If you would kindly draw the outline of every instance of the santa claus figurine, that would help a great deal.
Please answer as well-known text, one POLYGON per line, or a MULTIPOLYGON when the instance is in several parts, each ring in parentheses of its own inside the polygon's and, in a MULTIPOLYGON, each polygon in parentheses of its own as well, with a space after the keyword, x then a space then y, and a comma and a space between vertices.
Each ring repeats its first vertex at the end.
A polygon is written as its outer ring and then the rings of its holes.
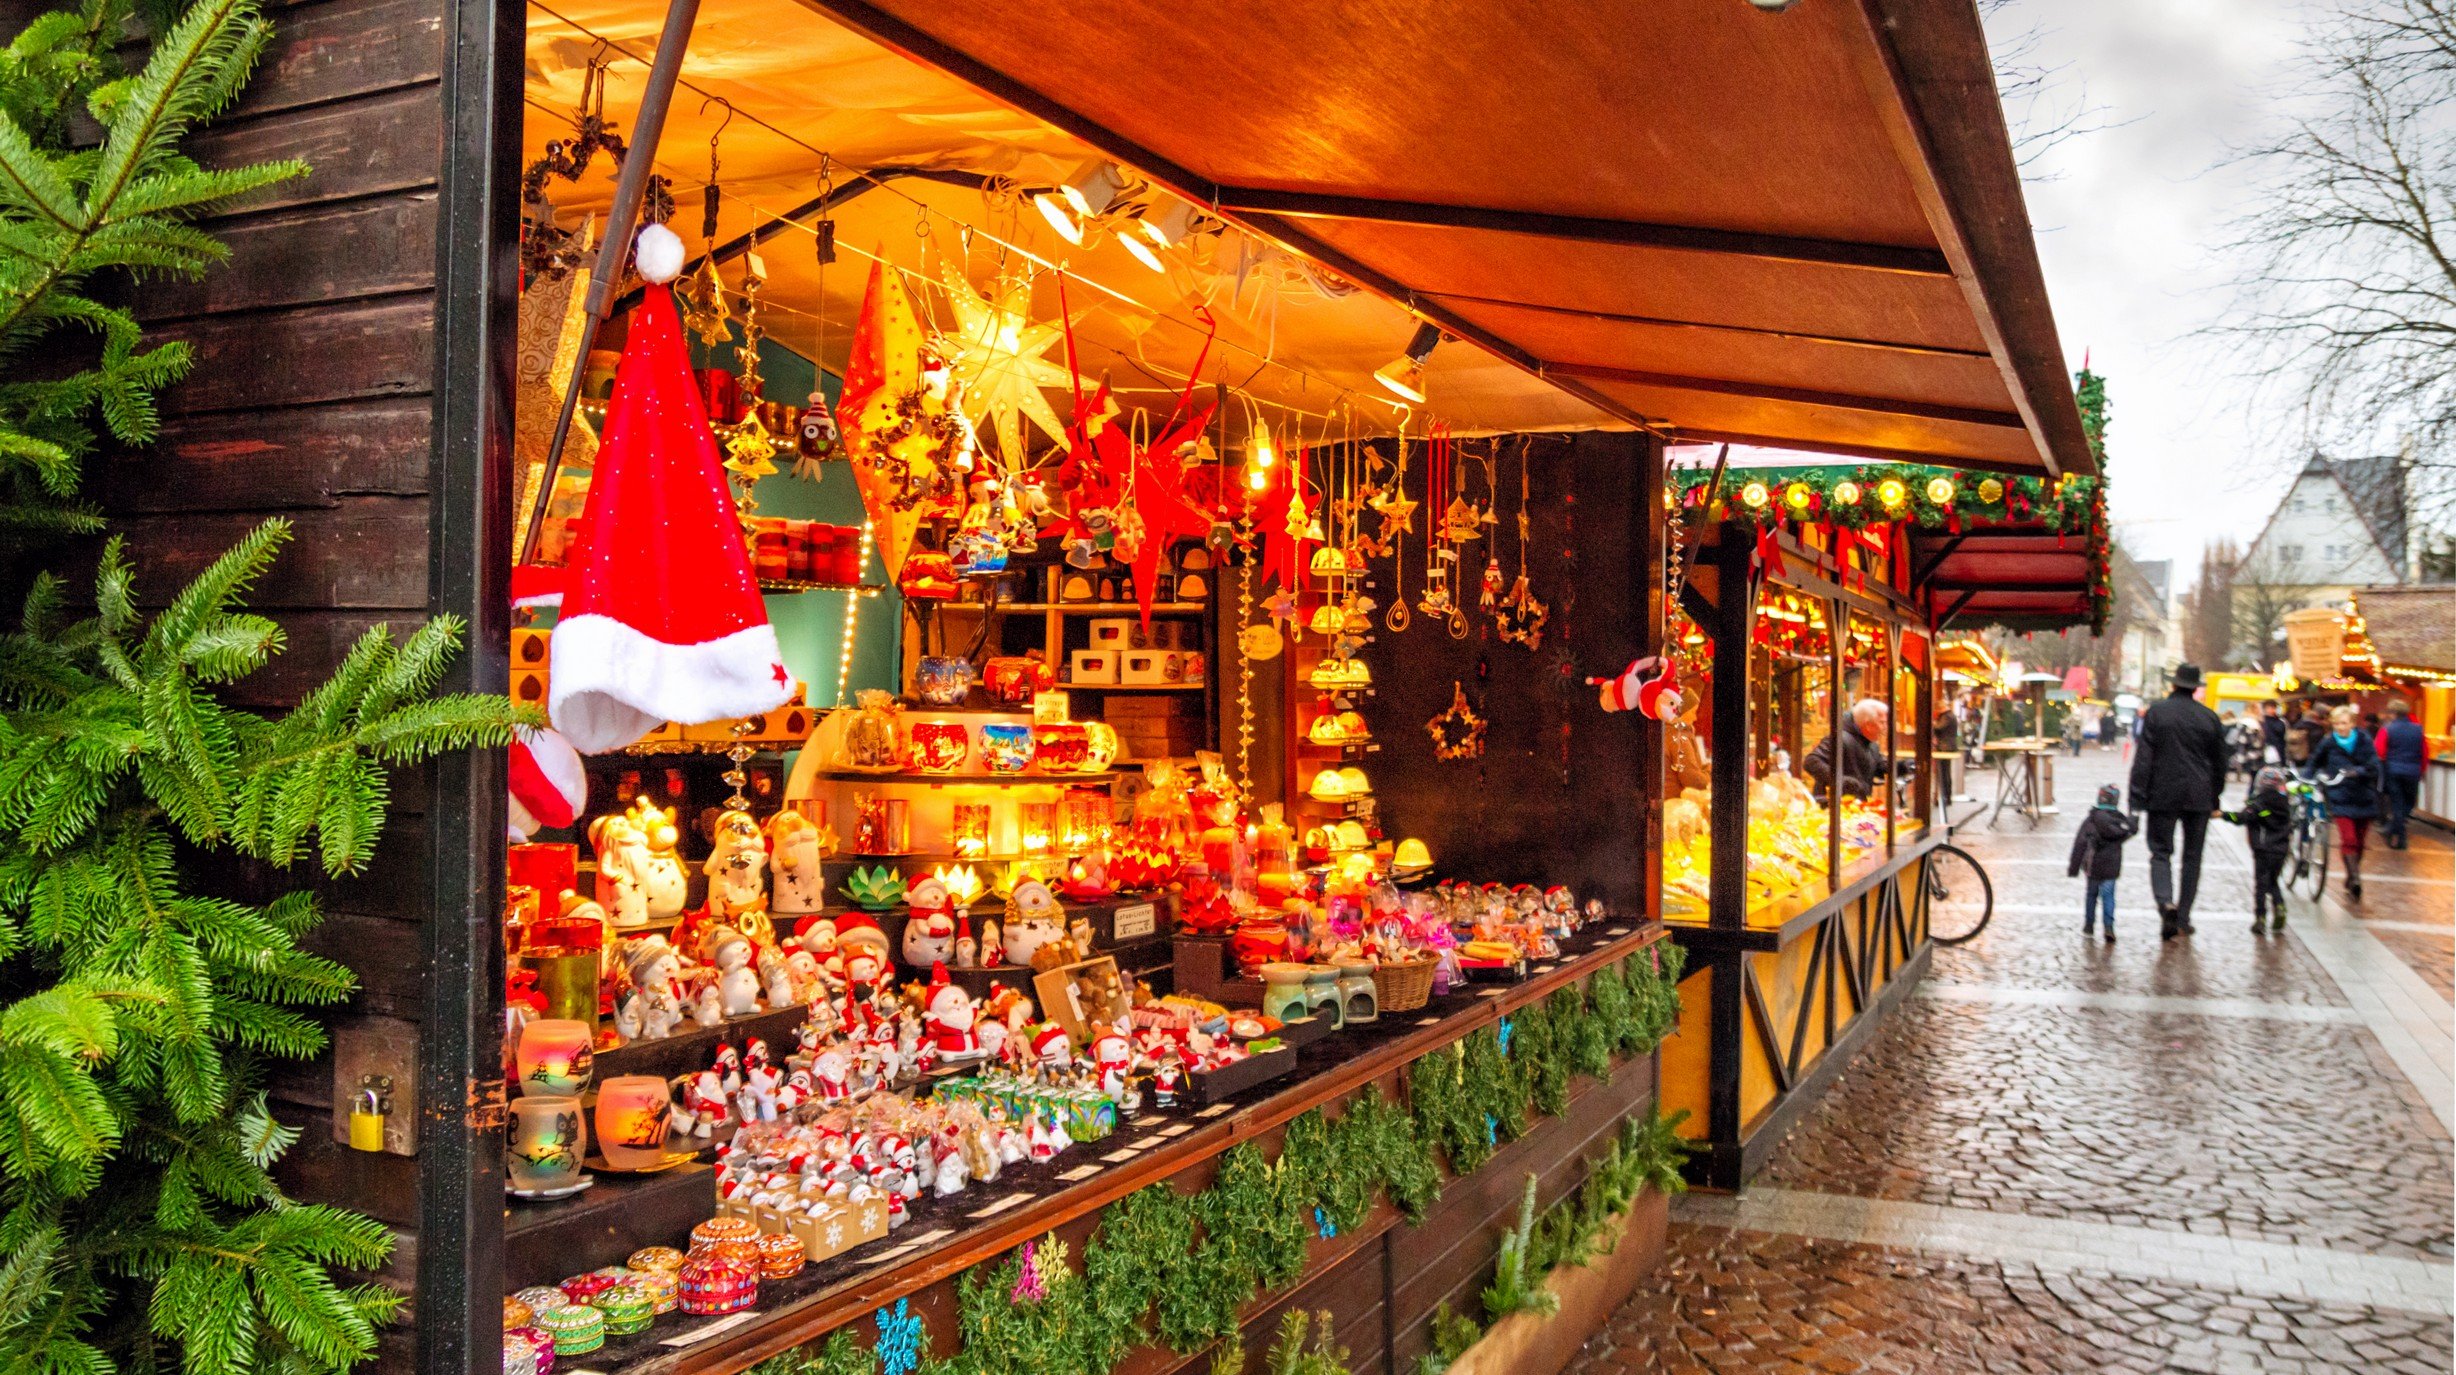
POLYGON ((816 1097, 822 1100, 839 1100, 850 1096, 852 1090, 849 1081, 853 1057, 843 1044, 832 1044, 819 1051, 814 1058, 811 1072, 816 1097))
POLYGON ((1153 1096, 1155 1106, 1162 1109, 1172 1108, 1183 1085, 1183 1070, 1181 1058, 1174 1048, 1163 1052, 1153 1078, 1153 1096))
POLYGON ((979 1059, 985 1054, 976 1026, 977 1010, 969 993, 949 980, 946 965, 939 963, 933 966, 927 999, 925 1025, 938 1059, 952 1063, 979 1059))

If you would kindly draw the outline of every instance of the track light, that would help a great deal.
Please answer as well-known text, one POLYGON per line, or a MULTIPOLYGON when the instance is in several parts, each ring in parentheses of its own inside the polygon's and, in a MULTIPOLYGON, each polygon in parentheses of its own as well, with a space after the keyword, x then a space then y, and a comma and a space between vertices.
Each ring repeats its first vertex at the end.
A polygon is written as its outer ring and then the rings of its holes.
POLYGON ((1139 230, 1139 223, 1129 226, 1117 236, 1118 243, 1141 264, 1153 272, 1165 272, 1166 268, 1151 243, 1139 230))
POLYGON ((1169 198, 1166 208, 1153 215, 1148 208, 1143 217, 1136 222, 1135 229, 1159 248, 1164 249, 1179 243, 1191 232, 1198 213, 1190 202, 1169 198))
POLYGON ((1375 379, 1387 390, 1414 405, 1425 402, 1424 363, 1441 338, 1438 327, 1428 322, 1419 325, 1402 356, 1376 370, 1375 379))
POLYGON ((1079 220, 1105 213, 1123 195, 1125 184, 1123 173, 1116 165, 1098 157, 1080 164, 1060 185, 1033 195, 1034 203, 1050 226, 1070 244, 1081 245, 1085 233, 1079 220))
POLYGON ((1080 245, 1083 241, 1083 230, 1063 198, 1055 191, 1044 191, 1033 196, 1033 203, 1051 228, 1070 245, 1080 245))

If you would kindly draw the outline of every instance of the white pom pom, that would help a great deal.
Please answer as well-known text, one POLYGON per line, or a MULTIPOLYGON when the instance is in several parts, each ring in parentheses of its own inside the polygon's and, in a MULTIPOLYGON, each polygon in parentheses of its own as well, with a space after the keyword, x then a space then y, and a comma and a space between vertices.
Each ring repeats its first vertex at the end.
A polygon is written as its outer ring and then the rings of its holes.
POLYGON ((669 283, 681 274, 685 258, 685 247, 677 235, 661 224, 650 224, 640 231, 635 242, 635 267, 641 277, 648 282, 658 284, 669 283))

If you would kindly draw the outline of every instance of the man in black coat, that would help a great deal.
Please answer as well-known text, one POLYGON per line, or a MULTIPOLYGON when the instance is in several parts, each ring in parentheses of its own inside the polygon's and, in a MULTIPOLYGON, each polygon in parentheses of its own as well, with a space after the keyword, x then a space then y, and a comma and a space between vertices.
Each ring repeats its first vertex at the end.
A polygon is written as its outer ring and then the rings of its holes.
POLYGON ((2271 700, 2262 703, 2259 723, 2265 750, 2264 765, 2283 767, 2287 761, 2287 747, 2288 727, 2277 702, 2271 700))
MULTIPOLYGON (((1838 738, 1842 791, 1847 796, 1869 797, 1888 772, 1882 740, 1889 725, 1889 706, 1876 699, 1863 699, 1853 705, 1848 722, 1838 738)), ((1811 749, 1802 763, 1803 770, 1818 784, 1820 792, 1829 797, 1836 775, 1837 736, 1829 736, 1811 749)))
POLYGON ((2147 812, 2147 844, 2152 892, 2160 912, 2162 940, 2192 933, 2191 912, 2196 894, 2208 822, 2219 805, 2229 766, 2224 726, 2216 713, 2193 697, 2204 681, 2199 666, 2187 663, 2174 670, 2172 694, 2143 713, 2130 778, 2130 807, 2135 812, 2147 812), (2184 836, 2179 889, 2172 874, 2177 825, 2184 836))

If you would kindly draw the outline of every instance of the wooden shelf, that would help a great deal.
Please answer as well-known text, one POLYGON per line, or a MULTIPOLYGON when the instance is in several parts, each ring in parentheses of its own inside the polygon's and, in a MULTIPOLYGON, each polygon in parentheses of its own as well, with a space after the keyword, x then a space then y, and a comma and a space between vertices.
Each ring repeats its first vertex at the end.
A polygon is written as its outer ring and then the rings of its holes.
POLYGON ((821 780, 878 784, 996 786, 1083 786, 1112 783, 1121 775, 1115 770, 1092 773, 941 774, 904 772, 871 773, 863 770, 819 770, 814 776, 821 780))
MULTIPOLYGON (((972 602, 948 602, 941 605, 942 610, 1045 612, 1053 611, 1062 613, 1141 614, 1139 604, 1130 602, 1064 603, 1030 602, 1002 602, 991 604, 972 602)), ((1193 614, 1209 611, 1208 603, 1200 602, 1155 602, 1152 608, 1154 614, 1193 614)))
POLYGON ((1057 685, 1061 690, 1092 692, 1200 692, 1206 690, 1206 684, 1200 683, 1148 684, 1099 684, 1064 682, 1057 685))
POLYGON ((761 593, 785 595, 824 591, 851 592, 866 596, 878 594, 886 590, 884 584, 854 583, 850 584, 788 579, 758 578, 757 583, 761 593))

